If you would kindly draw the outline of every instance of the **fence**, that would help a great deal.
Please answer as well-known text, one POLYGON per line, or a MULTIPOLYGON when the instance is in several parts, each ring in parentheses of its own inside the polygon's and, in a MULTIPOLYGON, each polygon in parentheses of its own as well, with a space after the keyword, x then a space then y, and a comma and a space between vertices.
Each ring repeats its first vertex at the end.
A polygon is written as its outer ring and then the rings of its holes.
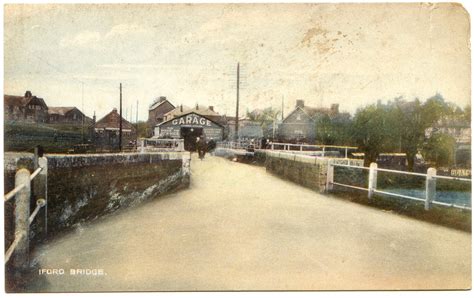
POLYGON ((227 141, 217 142, 217 144, 216 144, 218 148, 235 149, 241 149, 245 150, 250 149, 260 149, 261 147, 261 141, 259 140, 241 140, 237 141, 227 141))
POLYGON ((311 149, 313 149, 318 150, 318 149, 322 150, 322 156, 324 157, 326 152, 326 148, 343 149, 345 150, 344 158, 348 158, 348 150, 355 150, 359 147, 344 146, 326 145, 316 145, 302 144, 280 143, 272 142, 267 145, 267 149, 275 150, 292 151, 311 151, 311 149))
MULTIPOLYGON (((15 208, 15 237, 13 242, 7 250, 5 254, 5 264, 7 264, 15 252, 15 256, 13 264, 14 268, 19 270, 26 269, 29 265, 29 227, 33 222, 41 208, 45 206, 45 214, 47 214, 47 159, 44 157, 39 157, 35 156, 35 170, 31 175, 29 170, 23 168, 18 170, 15 175, 15 188, 4 196, 4 202, 14 199, 15 208), (42 196, 36 202, 36 207, 30 215, 31 186, 32 182, 35 184, 34 191, 37 196, 42 196)), ((47 232, 47 224, 45 226, 45 232, 47 232)), ((47 223, 47 218, 44 222, 47 223)))
POLYGON ((368 193, 368 198, 371 199, 374 194, 380 194, 423 202, 424 202, 425 210, 429 210, 433 204, 437 205, 453 207, 461 209, 471 210, 471 207, 464 206, 437 201, 434 200, 436 196, 436 179, 442 179, 458 181, 471 182, 471 179, 445 176, 438 176, 435 168, 429 168, 426 174, 379 168, 376 163, 371 163, 369 167, 357 166, 353 165, 335 164, 328 161, 326 188, 328 191, 333 189, 333 185, 337 185, 343 187, 367 191, 368 193), (385 172, 405 175, 425 177, 425 197, 421 198, 417 197, 379 190, 377 188, 377 172, 385 172), (334 167, 341 167, 368 170, 368 184, 367 188, 363 187, 340 183, 334 181, 334 167))
POLYGON ((151 152, 155 151, 159 152, 168 151, 184 151, 184 139, 168 139, 148 138, 140 138, 140 152, 151 152))

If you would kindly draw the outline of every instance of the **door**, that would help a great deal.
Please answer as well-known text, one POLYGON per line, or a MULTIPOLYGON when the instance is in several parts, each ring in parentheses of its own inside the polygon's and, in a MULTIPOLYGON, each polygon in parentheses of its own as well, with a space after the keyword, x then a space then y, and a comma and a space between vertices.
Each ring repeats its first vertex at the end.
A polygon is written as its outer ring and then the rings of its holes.
POLYGON ((181 127, 180 132, 181 136, 184 140, 184 146, 185 150, 190 151, 196 151, 196 138, 201 136, 203 132, 203 128, 201 127, 181 127))

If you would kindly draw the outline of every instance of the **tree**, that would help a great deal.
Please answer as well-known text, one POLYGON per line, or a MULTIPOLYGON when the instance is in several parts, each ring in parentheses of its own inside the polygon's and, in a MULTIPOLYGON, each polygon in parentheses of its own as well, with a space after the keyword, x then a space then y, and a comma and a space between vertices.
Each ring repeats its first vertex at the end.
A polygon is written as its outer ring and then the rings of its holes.
POLYGON ((266 133, 270 127, 272 127, 273 123, 278 117, 280 111, 272 107, 268 107, 262 110, 255 110, 251 112, 247 112, 247 117, 249 120, 257 122, 262 128, 262 129, 265 135, 266 133))
POLYGON ((455 143, 455 139, 451 136, 447 134, 443 133, 434 133, 428 140, 425 145, 423 149, 423 154, 426 160, 430 160, 436 167, 448 166, 453 163, 454 159, 455 143))
POLYGON ((418 98, 409 102, 401 100, 395 102, 390 109, 391 116, 396 120, 393 128, 394 134, 399 136, 399 147, 401 151, 406 154, 407 162, 409 171, 413 171, 416 154, 423 146, 426 140, 425 132, 427 128, 431 127, 449 115, 454 115, 460 112, 459 108, 455 105, 446 103, 440 94, 438 94, 428 99, 423 105, 418 98))
POLYGON ((387 120, 391 119, 387 115, 387 107, 380 104, 375 105, 370 105, 362 109, 358 109, 355 115, 352 127, 352 137, 353 141, 365 155, 364 160, 364 165, 369 166, 371 162, 375 162, 379 154, 391 147, 390 139, 391 123, 387 120))
POLYGON ((143 121, 138 121, 138 123, 132 124, 136 127, 137 131, 137 137, 140 138, 146 138, 149 134, 148 129, 149 131, 149 128, 147 122, 143 121))
POLYGON ((326 114, 321 114, 317 119, 316 124, 316 139, 319 143, 323 144, 332 145, 351 145, 351 132, 352 120, 349 113, 340 113, 331 118, 326 114))
POLYGON ((330 118, 327 114, 323 114, 318 117, 316 123, 316 139, 319 143, 329 145, 334 144, 335 140, 335 136, 333 124, 330 118))

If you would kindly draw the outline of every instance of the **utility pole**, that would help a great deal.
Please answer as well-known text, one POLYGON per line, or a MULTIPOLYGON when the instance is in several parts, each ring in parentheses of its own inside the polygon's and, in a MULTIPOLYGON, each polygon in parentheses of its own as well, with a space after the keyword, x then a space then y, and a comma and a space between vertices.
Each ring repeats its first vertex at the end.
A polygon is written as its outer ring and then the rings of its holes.
POLYGON ((281 116, 282 122, 284 118, 284 97, 282 94, 282 103, 281 116))
POLYGON ((80 82, 82 83, 82 108, 81 106, 82 112, 82 117, 81 115, 82 121, 82 128, 81 130, 82 144, 84 144, 84 123, 85 119, 84 110, 84 82, 80 82))
POLYGON ((238 136, 239 120, 239 94, 240 76, 240 63, 238 63, 237 66, 237 74, 236 93, 236 111, 235 130, 235 140, 238 140, 238 136))
POLYGON ((137 99, 136 108, 136 146, 138 146, 138 107, 139 103, 137 99))
POLYGON ((119 117, 119 151, 122 151, 122 83, 120 83, 120 100, 119 117))

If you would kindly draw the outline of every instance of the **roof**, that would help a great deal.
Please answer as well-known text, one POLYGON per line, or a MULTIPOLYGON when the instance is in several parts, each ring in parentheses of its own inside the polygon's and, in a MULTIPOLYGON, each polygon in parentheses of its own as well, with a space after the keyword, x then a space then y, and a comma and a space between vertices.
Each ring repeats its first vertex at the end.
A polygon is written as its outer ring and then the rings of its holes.
POLYGON ((11 106, 18 106, 23 107, 28 105, 31 100, 35 99, 39 101, 41 105, 47 106, 44 100, 41 98, 34 96, 28 97, 22 96, 4 95, 4 105, 11 106))
POLYGON ((165 98, 167 97, 158 97, 160 98, 156 98, 152 104, 150 105, 149 109, 150 111, 155 109, 159 106, 166 102, 167 102, 172 106, 174 107, 174 105, 165 98))
POLYGON ((74 109, 76 109, 76 107, 49 107, 48 112, 48 114, 58 114, 63 116, 70 111, 74 109))
POLYGON ((180 106, 164 114, 165 122, 175 118, 180 117, 187 114, 194 113, 198 115, 203 116, 208 119, 223 126, 226 125, 228 119, 224 116, 222 116, 216 112, 208 108, 204 107, 199 107, 190 108, 186 106, 180 106))
POLYGON ((172 115, 176 117, 186 114, 192 113, 193 112, 199 115, 206 116, 220 116, 218 113, 210 109, 205 107, 201 107, 197 106, 198 107, 191 108, 184 106, 182 106, 182 110, 181 112, 181 107, 178 107, 165 114, 165 116, 172 115))
MULTIPOLYGON (((211 121, 216 124, 220 126, 222 126, 226 125, 221 122, 217 121, 215 116, 210 116, 202 115, 198 113, 194 112, 189 112, 178 116, 162 122, 156 125, 159 126, 160 126, 173 120, 177 118, 179 118, 185 116, 189 114, 194 114, 202 117, 211 121)), ((223 118, 219 115, 218 118, 221 119, 223 118)))
POLYGON ((287 115, 283 121, 283 122, 294 113, 299 110, 303 111, 306 114, 313 120, 319 114, 324 114, 329 116, 332 117, 340 113, 336 113, 330 108, 317 108, 306 106, 302 107, 296 107, 291 113, 287 115))
MULTIPOLYGON (((95 123, 95 128, 112 128, 119 129, 120 127, 120 116, 116 109, 113 109, 112 111, 95 123)), ((133 125, 122 117, 122 129, 130 129, 134 130, 135 129, 133 125)))

